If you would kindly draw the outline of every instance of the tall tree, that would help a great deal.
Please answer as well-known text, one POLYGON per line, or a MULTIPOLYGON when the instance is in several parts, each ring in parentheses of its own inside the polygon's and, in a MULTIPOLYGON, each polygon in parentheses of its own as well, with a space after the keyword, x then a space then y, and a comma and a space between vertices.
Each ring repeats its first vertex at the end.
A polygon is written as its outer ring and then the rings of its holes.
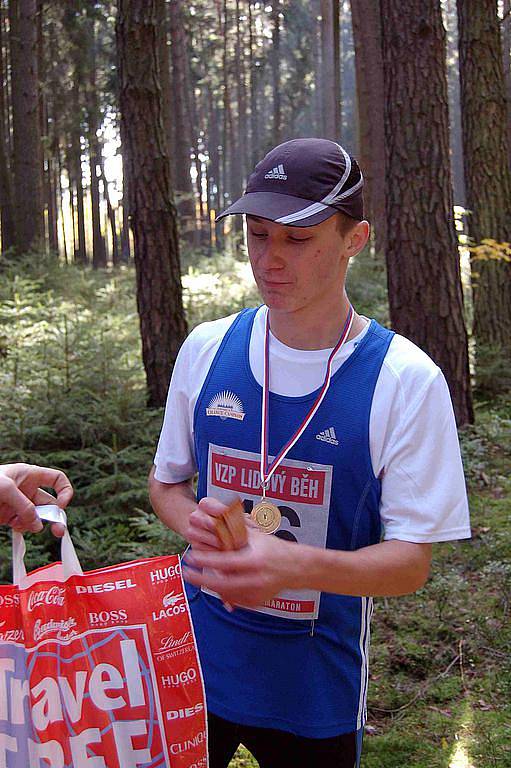
POLYGON ((274 146, 280 144, 282 140, 282 118, 281 95, 281 47, 280 43, 281 33, 281 10, 279 0, 273 0, 271 13, 272 23, 272 74, 273 96, 273 127, 272 142, 274 146))
POLYGON ((37 26, 37 0, 11 0, 9 8, 11 67, 13 132, 14 152, 13 166, 16 243, 19 252, 24 252, 44 240, 44 216, 43 207, 41 137, 39 115, 37 26))
POLYGON ((105 241, 102 233, 100 211, 100 195, 98 169, 101 165, 101 149, 98 134, 98 130, 100 119, 100 111, 98 95, 95 21, 94 14, 87 20, 88 46, 89 59, 88 64, 88 85, 86 102, 87 106, 88 141, 90 173, 91 213, 93 236, 93 251, 92 264, 94 269, 106 267, 107 259, 105 241))
MULTIPOLYGON (((170 4, 170 25, 172 76, 172 100, 171 105, 174 127, 175 146, 172 148, 174 157, 175 177, 173 181, 176 191, 182 198, 178 205, 178 211, 186 227, 194 216, 194 205, 192 185, 190 174, 190 148, 192 143, 190 132, 190 118, 186 106, 186 68, 189 66, 187 56, 186 28, 184 22, 184 9, 181 0, 173 0, 170 4)), ((162 69, 163 83, 166 79, 163 71, 164 59, 162 57, 162 69)), ((166 48, 166 37, 164 43, 166 48)))
POLYGON ((322 72, 321 85, 323 100, 323 137, 338 141, 341 136, 341 90, 340 71, 339 0, 321 0, 321 28, 322 50, 322 72))
POLYGON ((15 231, 12 184, 9 162, 8 125, 6 105, 6 73, 4 73, 3 40, 3 7, 0 6, 0 218, 2 239, 1 244, 2 253, 15 246, 15 231))
POLYGON ((121 135, 128 185, 130 220, 134 238, 137 285, 137 303, 140 320, 143 360, 146 373, 150 406, 162 406, 165 401, 170 372, 187 329, 182 300, 176 209, 173 202, 170 180, 167 135, 163 121, 165 111, 161 100, 160 41, 161 28, 156 21, 162 17, 160 4, 165 0, 119 0, 116 26, 121 122, 121 135))
POLYGON ((385 192, 384 186, 385 174, 385 140, 381 22, 379 4, 371 0, 351 0, 351 11, 355 50, 355 57, 359 127, 359 149, 360 163, 365 179, 364 196, 368 217, 374 226, 375 234, 375 245, 377 252, 385 253, 386 231, 385 192))
POLYGON ((409 0, 404 14, 401 0, 381 0, 386 137, 387 261, 390 314, 393 327, 427 351, 442 369, 450 387, 458 425, 473 422, 466 329, 464 321, 459 257, 454 227, 449 155, 448 110, 445 58, 445 34, 438 0, 409 0))
POLYGON ((509 159, 511 167, 511 0, 504 0, 503 5, 502 36, 502 43, 503 63, 507 105, 507 117, 508 139, 510 155, 509 159))
MULTIPOLYGON (((505 92, 502 62, 500 34, 496 0, 458 0, 461 96, 465 174, 468 208, 470 212, 467 222, 470 237, 478 244, 485 238, 492 238, 500 242, 511 242, 511 175, 508 162, 509 154, 505 92)), ((472 271, 474 306, 474 334, 478 343, 501 345, 511 351, 511 262, 493 260, 485 261, 472 261, 472 271)))

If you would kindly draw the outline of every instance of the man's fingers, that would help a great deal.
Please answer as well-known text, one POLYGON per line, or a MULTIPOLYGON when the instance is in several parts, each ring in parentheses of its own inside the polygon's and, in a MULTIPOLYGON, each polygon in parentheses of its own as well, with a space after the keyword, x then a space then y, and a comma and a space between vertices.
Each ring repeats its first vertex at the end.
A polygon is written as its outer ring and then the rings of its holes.
POLYGON ((7 507, 12 514, 11 518, 7 519, 7 524, 12 526, 16 530, 21 531, 30 530, 34 532, 38 532, 43 529, 43 524, 38 517, 33 503, 17 488, 14 482, 6 484, 2 491, 2 499, 3 505, 7 507))
POLYGON ((194 550, 189 556, 190 564, 198 568, 216 568, 223 571, 237 570, 243 567, 246 563, 246 557, 242 550, 225 551, 211 552, 199 550, 199 551, 194 550))
POLYGON ((45 505, 50 504, 55 505, 57 502, 56 498, 51 494, 43 489, 38 488, 32 499, 33 505, 45 505))
POLYGON ((221 516, 227 509, 226 505, 211 497, 204 497, 199 501, 198 505, 199 509, 205 512, 209 515, 216 517, 221 516))
POLYGON ((221 550, 221 544, 215 534, 210 533, 207 531, 190 530, 189 534, 186 537, 191 544, 195 550, 198 546, 202 549, 204 547, 210 548, 216 551, 221 550))
POLYGON ((213 571, 207 570, 201 572, 183 565, 183 578, 188 582, 198 587, 203 586, 221 595, 223 601, 235 605, 255 606, 259 603, 250 598, 250 592, 253 591, 253 579, 250 577, 228 577, 213 571))
POLYGON ((72 498, 74 492, 71 483, 65 474, 62 470, 37 466, 33 468, 38 485, 50 487, 54 489, 57 493, 57 505, 63 509, 68 505, 72 498))
POLYGON ((58 538, 62 538, 65 532, 66 528, 63 524, 59 523, 55 523, 51 524, 51 530, 54 536, 58 538))

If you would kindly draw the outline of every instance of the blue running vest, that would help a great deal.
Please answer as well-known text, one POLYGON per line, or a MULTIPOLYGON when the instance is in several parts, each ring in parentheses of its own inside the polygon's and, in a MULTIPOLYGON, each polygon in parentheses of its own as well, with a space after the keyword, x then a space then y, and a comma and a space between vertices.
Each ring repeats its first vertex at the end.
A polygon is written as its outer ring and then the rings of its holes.
MULTIPOLYGON (((369 641, 372 598, 336 595, 308 590, 284 592, 257 610, 236 609, 229 614, 216 596, 187 584, 187 589, 204 676, 209 711, 230 721, 252 726, 277 728, 310 738, 326 738, 360 729, 365 723, 369 641)), ((276 535, 288 541, 341 550, 355 550, 381 541, 379 506, 382 484, 373 474, 369 442, 369 419, 375 385, 393 334, 373 320, 361 342, 333 376, 327 395, 306 430, 274 474, 267 497, 279 506, 283 521, 276 535)), ((213 496, 226 504, 240 496, 248 513, 261 498, 259 469, 262 391, 249 366, 249 343, 256 309, 242 310, 226 333, 210 368, 196 404, 194 416, 195 453, 199 471, 197 498, 213 496)), ((269 448, 271 460, 304 418, 318 392, 300 398, 269 394, 269 448)))

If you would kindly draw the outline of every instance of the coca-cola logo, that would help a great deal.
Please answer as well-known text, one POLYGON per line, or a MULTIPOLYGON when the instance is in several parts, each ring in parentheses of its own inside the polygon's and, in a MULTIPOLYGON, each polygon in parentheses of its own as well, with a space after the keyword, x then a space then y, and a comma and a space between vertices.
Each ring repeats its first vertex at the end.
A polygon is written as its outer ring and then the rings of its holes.
POLYGON ((28 601, 28 609, 31 613, 37 606, 44 604, 49 605, 63 606, 65 598, 65 590, 57 586, 53 586, 46 590, 36 591, 30 593, 28 601))

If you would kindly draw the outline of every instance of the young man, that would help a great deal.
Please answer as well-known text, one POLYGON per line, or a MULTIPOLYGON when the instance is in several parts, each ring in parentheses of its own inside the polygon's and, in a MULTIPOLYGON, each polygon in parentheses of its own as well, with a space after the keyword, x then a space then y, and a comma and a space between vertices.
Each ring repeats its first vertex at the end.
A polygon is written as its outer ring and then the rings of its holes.
POLYGON ((246 213, 249 257, 264 306, 196 327, 182 347, 174 370, 150 487, 153 506, 163 522, 184 536, 193 545, 186 557, 190 605, 204 673, 209 712, 209 739, 211 768, 225 767, 241 741, 250 749, 263 768, 318 765, 324 768, 358 765, 365 714, 372 596, 409 594, 422 586, 428 575, 432 542, 470 536, 465 486, 455 423, 447 385, 439 368, 414 344, 353 311, 344 287, 348 261, 366 245, 370 228, 363 214, 362 177, 356 162, 335 141, 299 138, 276 147, 259 163, 250 177, 245 195, 221 215, 246 213), (240 497, 252 519, 247 546, 237 551, 223 552, 215 532, 215 519, 235 497, 240 497), (198 502, 190 481, 198 470, 198 502))

